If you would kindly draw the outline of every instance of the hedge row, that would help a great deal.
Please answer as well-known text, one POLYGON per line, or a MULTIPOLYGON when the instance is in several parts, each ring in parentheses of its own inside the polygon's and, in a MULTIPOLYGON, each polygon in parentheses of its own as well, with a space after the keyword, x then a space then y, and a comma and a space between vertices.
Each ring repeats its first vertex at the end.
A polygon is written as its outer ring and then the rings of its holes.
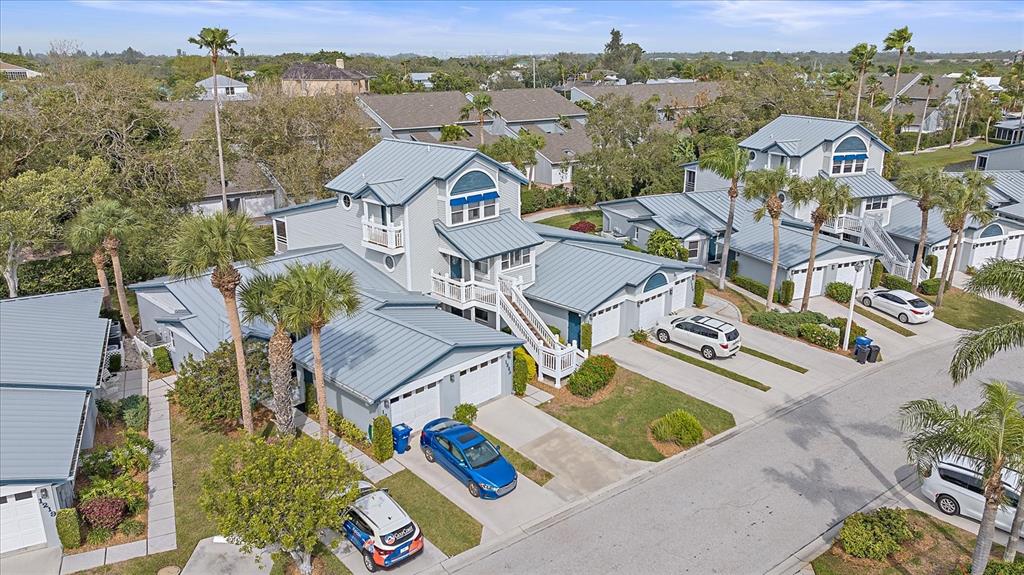
POLYGON ((842 282, 832 282, 826 285, 825 293, 826 297, 840 303, 847 304, 853 295, 853 286, 850 284, 842 282))
POLYGON ((881 280, 881 286, 891 290, 903 290, 913 292, 913 286, 910 281, 898 276, 891 274, 884 274, 881 280))
POLYGON ((918 286, 918 291, 923 294, 928 295, 937 295, 940 281, 940 278, 934 277, 927 280, 921 281, 918 286))
POLYGON ((778 311, 767 311, 761 310, 751 314, 748 320, 751 324, 773 332, 796 338, 799 337, 799 329, 801 325, 809 323, 820 324, 828 321, 828 317, 821 313, 812 311, 783 313, 778 311))
POLYGON ((543 209, 577 203, 578 201, 574 194, 563 186, 559 186, 551 188, 545 188, 534 186, 523 186, 520 193, 521 211, 524 214, 538 211, 543 209))
MULTIPOLYGON (((750 278, 743 276, 735 275, 730 279, 733 283, 742 288, 763 298, 767 298, 768 290, 768 286, 750 278)), ((780 304, 781 290, 776 290, 773 295, 773 301, 780 304)))
POLYGON ((840 344, 839 334, 829 326, 815 323, 807 323, 799 326, 798 331, 800 338, 813 344, 828 349, 836 349, 840 344))
POLYGON ((574 395, 587 398, 591 397, 606 386, 611 380, 615 374, 617 366, 613 359, 606 355, 598 355, 587 358, 579 368, 570 377, 567 385, 570 392, 574 395))

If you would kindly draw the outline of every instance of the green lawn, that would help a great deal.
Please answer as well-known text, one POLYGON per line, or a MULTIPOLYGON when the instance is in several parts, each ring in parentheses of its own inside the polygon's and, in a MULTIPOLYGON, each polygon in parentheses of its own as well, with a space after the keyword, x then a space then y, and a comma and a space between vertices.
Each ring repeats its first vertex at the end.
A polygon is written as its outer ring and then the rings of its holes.
POLYGON ((589 221, 595 224, 599 233, 602 229, 602 212, 598 210, 559 215, 541 220, 537 223, 567 229, 575 223, 582 220, 589 221))
POLYGON ((517 451, 513 449, 479 427, 475 427, 486 439, 499 448, 501 453, 512 465, 519 473, 526 476, 539 485, 544 485, 554 477, 551 473, 517 451))
MULTIPOLYGON (((978 330, 1014 321, 1024 321, 1024 313, 1017 310, 974 294, 965 292, 958 289, 954 289, 944 294, 942 305, 935 309, 935 317, 941 321, 962 329, 978 330)), ((924 296, 928 300, 934 304, 934 297, 924 296)))
POLYGON ((379 482, 378 487, 388 489, 390 494, 409 514, 418 524, 426 538, 448 556, 454 556, 479 544, 482 532, 482 526, 468 514, 410 471, 404 470, 379 482))
POLYGON ((745 346, 740 348, 741 353, 742 352, 791 370, 801 374, 805 373, 809 370, 801 366, 781 359, 761 351, 745 346))
POLYGON ((892 320, 891 320, 860 305, 855 305, 855 312, 860 315, 877 323, 897 333, 906 337, 911 337, 917 334, 892 320))
POLYGON ((947 148, 930 152, 920 153, 916 156, 910 155, 900 155, 903 171, 931 167, 944 167, 948 165, 968 161, 973 161, 973 152, 995 147, 996 144, 980 141, 969 146, 955 147, 951 150, 947 148))
POLYGON ((737 382, 754 388, 763 391, 767 391, 771 389, 768 385, 743 375, 724 368, 712 362, 694 357, 680 350, 653 344, 647 344, 648 346, 657 351, 675 358, 687 363, 717 374, 737 382))
POLYGON ((200 540, 217 534, 215 527, 198 505, 201 476, 208 467, 210 458, 215 449, 230 440, 223 434, 204 431, 172 411, 171 419, 172 449, 172 459, 177 537, 177 550, 135 559, 85 572, 91 574, 125 574, 152 575, 165 566, 183 567, 200 540))
POLYGON ((658 461, 665 458, 647 438, 647 427, 655 420, 676 409, 683 409, 695 416, 706 430, 712 434, 720 433, 735 426, 735 420, 729 412, 673 389, 663 384, 619 367, 612 382, 613 389, 607 397, 596 403, 584 405, 558 397, 540 406, 544 411, 628 457, 641 460, 658 461))

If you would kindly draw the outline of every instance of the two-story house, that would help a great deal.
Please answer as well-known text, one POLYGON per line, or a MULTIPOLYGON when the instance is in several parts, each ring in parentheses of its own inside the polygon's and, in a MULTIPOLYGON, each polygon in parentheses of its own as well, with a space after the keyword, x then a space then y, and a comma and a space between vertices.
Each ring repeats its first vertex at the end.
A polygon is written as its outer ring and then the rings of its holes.
MULTIPOLYGON (((216 76, 218 97, 219 101, 244 101, 252 99, 252 95, 248 90, 248 84, 219 74, 216 76)), ((194 85, 201 91, 197 99, 204 101, 209 101, 214 99, 214 77, 210 77, 199 81, 194 85)))
POLYGON ((281 76, 281 89, 284 94, 295 97, 300 96, 312 96, 322 94, 360 94, 369 92, 369 82, 373 75, 364 72, 346 68, 344 59, 337 59, 334 66, 323 63, 296 63, 290 66, 281 76))

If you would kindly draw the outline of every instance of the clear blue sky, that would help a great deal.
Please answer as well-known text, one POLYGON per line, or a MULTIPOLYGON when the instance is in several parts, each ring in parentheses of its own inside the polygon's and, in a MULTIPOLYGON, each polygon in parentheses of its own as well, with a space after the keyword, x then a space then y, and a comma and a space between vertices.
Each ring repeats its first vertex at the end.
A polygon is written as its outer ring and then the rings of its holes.
POLYGON ((539 2, 445 2, 214 0, 121 1, 115 0, 30 1, 4 0, 0 4, 0 50, 12 52, 19 46, 37 52, 46 50, 52 39, 75 39, 86 51, 120 51, 129 45, 146 53, 173 54, 177 48, 196 52, 185 40, 204 26, 228 27, 249 54, 327 49, 384 54, 408 52, 441 56, 470 54, 541 53, 563 51, 600 52, 612 26, 623 31, 626 41, 637 41, 648 51, 818 50, 842 52, 861 40, 880 44, 888 30, 909 24, 917 49, 931 51, 980 51, 1024 48, 1024 1, 889 1, 873 2, 811 1, 539 2))

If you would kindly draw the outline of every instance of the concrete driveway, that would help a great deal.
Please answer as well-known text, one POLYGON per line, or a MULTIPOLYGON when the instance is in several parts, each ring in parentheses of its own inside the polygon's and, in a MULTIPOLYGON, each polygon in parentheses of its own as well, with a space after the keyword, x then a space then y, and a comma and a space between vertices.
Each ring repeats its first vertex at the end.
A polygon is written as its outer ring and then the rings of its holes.
POLYGON ((509 395, 480 407, 476 424, 548 471, 554 476, 543 488, 557 495, 561 500, 570 501, 595 492, 650 465, 646 462, 637 461, 628 458, 517 397, 509 395))
MULTIPOLYGON (((449 558, 432 543, 424 538, 424 550, 417 556, 387 570, 389 575, 411 575, 429 570, 449 558)), ((332 539, 338 539, 337 544, 333 551, 335 555, 353 574, 368 573, 359 550, 346 539, 338 534, 332 532, 325 542, 329 543, 332 539)))
POLYGON ((182 575, 250 575, 269 572, 273 565, 270 553, 258 550, 248 554, 242 552, 239 546, 225 541, 219 537, 210 537, 200 541, 182 571, 182 575))
POLYGON ((62 552, 60 548, 54 547, 23 552, 5 556, 0 559, 0 572, 4 575, 56 575, 60 572, 62 559, 62 552))

